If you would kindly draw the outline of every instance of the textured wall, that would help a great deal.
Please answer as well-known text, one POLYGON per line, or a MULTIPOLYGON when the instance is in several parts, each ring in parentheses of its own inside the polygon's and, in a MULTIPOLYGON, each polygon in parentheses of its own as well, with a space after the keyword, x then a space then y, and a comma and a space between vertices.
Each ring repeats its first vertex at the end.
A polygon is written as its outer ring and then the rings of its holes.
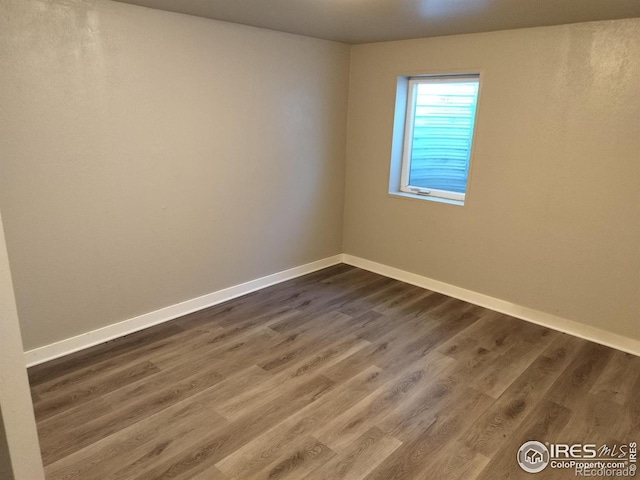
POLYGON ((4 0, 0 8, 0 198, 26 350, 37 347, 256 278, 341 253, 349 57, 349 47, 335 43, 100 0, 4 0))
POLYGON ((640 73, 640 19, 636 19, 353 46, 348 130, 346 202, 344 251, 348 253, 640 340, 640 73), (465 207, 394 197, 387 194, 396 83, 398 75, 459 71, 482 71, 481 92, 467 200, 465 207))

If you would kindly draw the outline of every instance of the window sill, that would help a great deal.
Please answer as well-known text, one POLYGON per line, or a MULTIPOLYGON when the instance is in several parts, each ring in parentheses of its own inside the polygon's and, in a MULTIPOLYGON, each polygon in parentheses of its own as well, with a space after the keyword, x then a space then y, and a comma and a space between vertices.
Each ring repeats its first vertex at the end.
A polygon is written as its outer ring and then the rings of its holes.
POLYGON ((458 200, 447 199, 434 196, 413 194, 400 191, 390 191, 388 194, 389 196, 399 198, 404 198, 423 201, 432 201, 432 202, 449 204, 459 206, 464 206, 464 201, 458 200))

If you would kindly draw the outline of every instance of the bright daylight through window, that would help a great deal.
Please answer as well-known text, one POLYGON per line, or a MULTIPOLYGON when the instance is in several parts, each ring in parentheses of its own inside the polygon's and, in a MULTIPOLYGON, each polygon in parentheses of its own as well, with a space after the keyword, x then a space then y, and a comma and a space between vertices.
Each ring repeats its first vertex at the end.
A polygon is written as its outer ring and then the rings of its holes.
POLYGON ((418 195, 429 196, 464 202, 467 188, 469 168, 479 86, 479 75, 452 75, 448 76, 423 76, 410 78, 408 84, 408 99, 404 135, 404 141, 400 189, 404 192, 418 195))

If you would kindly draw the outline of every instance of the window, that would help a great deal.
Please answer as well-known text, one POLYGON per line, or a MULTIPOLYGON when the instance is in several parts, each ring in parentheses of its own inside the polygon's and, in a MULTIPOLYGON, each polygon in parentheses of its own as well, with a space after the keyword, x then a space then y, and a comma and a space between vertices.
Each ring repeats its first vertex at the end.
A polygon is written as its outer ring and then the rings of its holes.
POLYGON ((447 199, 460 204, 464 202, 466 192, 479 86, 479 75, 470 75, 426 76, 408 78, 408 90, 400 182, 400 191, 410 194, 447 199))

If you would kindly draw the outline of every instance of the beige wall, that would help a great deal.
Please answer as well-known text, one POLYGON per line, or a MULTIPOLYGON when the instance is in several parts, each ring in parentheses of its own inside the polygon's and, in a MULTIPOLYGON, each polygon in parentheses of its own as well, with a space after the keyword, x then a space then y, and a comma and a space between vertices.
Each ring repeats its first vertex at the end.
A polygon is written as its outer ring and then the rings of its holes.
POLYGON ((31 349, 173 304, 341 252, 349 61, 350 49, 345 45, 105 1, 75 0, 3 0, 0 15, 0 196, 25 346, 31 349))
POLYGON ((16 305, 3 228, 2 218, 0 215, 0 480, 44 480, 44 476, 37 435, 36 426, 26 371, 16 305))
POLYGON ((640 340, 640 26, 640 19, 606 22, 355 46, 352 50, 347 159, 347 174, 344 252, 630 337, 640 340), (394 197, 387 195, 396 81, 399 75, 455 71, 482 70, 482 86, 467 202, 464 207, 394 197))

